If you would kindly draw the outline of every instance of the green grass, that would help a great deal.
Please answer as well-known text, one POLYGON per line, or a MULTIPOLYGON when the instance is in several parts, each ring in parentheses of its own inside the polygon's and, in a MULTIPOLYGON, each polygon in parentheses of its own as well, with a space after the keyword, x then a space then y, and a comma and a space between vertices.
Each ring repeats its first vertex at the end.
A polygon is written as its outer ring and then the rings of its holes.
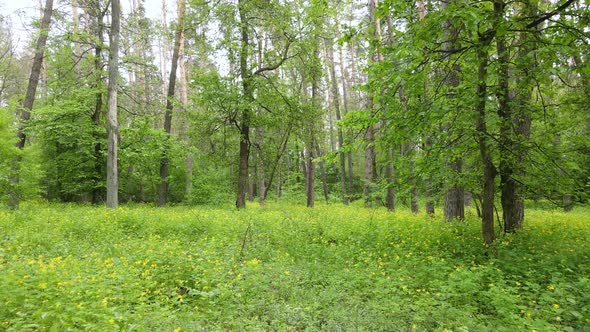
POLYGON ((248 210, 238 211, 230 208, 182 207, 159 209, 143 206, 122 207, 116 213, 102 208, 65 205, 25 205, 19 212, 0 211, 0 331, 62 331, 66 330, 125 331, 269 330, 330 331, 590 331, 590 211, 582 209, 569 214, 547 211, 528 211, 525 229, 517 235, 501 237, 495 245, 496 256, 487 256, 481 241, 479 221, 471 215, 465 223, 446 224, 423 215, 415 216, 401 212, 392 214, 382 209, 372 210, 358 207, 320 206, 312 210, 294 205, 249 206, 248 210))

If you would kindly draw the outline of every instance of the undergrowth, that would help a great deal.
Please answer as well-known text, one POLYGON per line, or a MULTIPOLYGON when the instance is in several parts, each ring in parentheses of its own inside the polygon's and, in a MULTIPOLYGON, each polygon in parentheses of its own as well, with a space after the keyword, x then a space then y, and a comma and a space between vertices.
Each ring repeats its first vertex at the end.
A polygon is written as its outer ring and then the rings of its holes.
POLYGON ((471 215, 464 223, 445 223, 424 215, 333 205, 308 209, 298 205, 271 205, 265 208, 250 206, 245 210, 179 207, 160 209, 144 206, 123 206, 116 212, 94 207, 59 205, 24 205, 20 211, 0 211, 0 331, 55 331, 74 330, 107 331, 285 330, 311 331, 589 331, 590 322, 590 212, 582 209, 569 214, 547 211, 528 211, 524 230, 516 234, 499 237, 491 256, 482 245, 479 220, 471 215))

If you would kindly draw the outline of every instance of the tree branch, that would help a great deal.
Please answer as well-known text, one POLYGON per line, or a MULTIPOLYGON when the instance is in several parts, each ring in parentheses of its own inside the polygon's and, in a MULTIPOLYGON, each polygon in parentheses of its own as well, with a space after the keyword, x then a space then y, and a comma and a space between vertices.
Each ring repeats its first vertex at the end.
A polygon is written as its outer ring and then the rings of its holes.
POLYGON ((280 67, 284 62, 290 58, 292 57, 288 55, 289 49, 291 45, 292 40, 291 39, 287 34, 287 44, 284 50, 280 60, 276 63, 272 65, 260 68, 253 73, 253 75, 259 75, 267 71, 272 71, 280 67))
POLYGON ((554 10, 548 13, 543 14, 532 22, 527 25, 526 28, 530 29, 535 27, 541 23, 545 21, 558 14, 565 9, 575 2, 575 0, 567 0, 567 1, 558 7, 554 10))

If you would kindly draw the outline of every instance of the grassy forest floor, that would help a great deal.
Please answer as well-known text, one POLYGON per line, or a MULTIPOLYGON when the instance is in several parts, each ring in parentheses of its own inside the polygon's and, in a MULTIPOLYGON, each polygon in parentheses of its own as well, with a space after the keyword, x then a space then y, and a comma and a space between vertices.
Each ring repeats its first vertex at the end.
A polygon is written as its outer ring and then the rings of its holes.
POLYGON ((340 205, 319 206, 312 210, 296 205, 249 206, 246 210, 210 207, 176 207, 160 209, 146 206, 123 206, 117 212, 90 206, 25 204, 19 212, 0 210, 0 331, 62 331, 66 330, 121 331, 277 330, 326 331, 590 331, 590 210, 582 207, 569 214, 552 211, 528 210, 525 228, 519 234, 500 237, 495 246, 496 255, 487 256, 482 244, 479 221, 471 212, 465 223, 447 223, 421 215, 340 205))

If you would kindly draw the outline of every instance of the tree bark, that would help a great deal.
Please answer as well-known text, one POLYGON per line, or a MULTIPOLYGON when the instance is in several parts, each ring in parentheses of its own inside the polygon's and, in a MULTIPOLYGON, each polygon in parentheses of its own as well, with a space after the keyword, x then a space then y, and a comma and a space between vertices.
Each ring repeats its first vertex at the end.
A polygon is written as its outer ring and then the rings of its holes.
POLYGON ((164 148, 160 161, 160 176, 159 195, 158 206, 164 206, 167 201, 169 182, 168 184, 169 170, 169 166, 170 162, 168 154, 170 140, 173 105, 173 99, 175 94, 176 76, 178 65, 179 54, 184 27, 185 11, 185 4, 184 0, 178 0, 178 15, 177 30, 175 36, 175 41, 172 58, 169 82, 167 94, 166 109, 164 119, 164 129, 166 133, 164 148))
MULTIPOLYGON (((333 41, 329 39, 326 39, 325 48, 330 73, 331 87, 334 107, 337 121, 341 121, 342 119, 340 109, 338 85, 335 68, 333 52, 333 41)), ((344 142, 342 129, 339 127, 337 128, 338 138, 339 160, 339 171, 341 186, 342 201, 344 205, 348 205, 348 200, 346 184, 346 176, 345 155, 343 149, 344 142)))
MULTIPOLYGON (((43 63, 44 51, 48 36, 53 9, 53 0, 46 0, 41 23, 39 35, 36 42, 34 58, 28 82, 25 98, 19 110, 20 116, 20 120, 17 132, 17 141, 15 147, 21 150, 25 147, 26 139, 25 126, 30 119, 39 80, 43 63)), ((19 177, 20 169, 20 163, 22 158, 19 154, 13 161, 13 172, 10 179, 11 185, 11 190, 8 204, 9 208, 18 209, 20 201, 18 185, 20 181, 19 177)))
MULTIPOLYGON (((534 88, 534 80, 533 76, 536 68, 536 57, 534 54, 531 61, 531 53, 535 51, 538 31, 540 23, 536 25, 530 25, 526 27, 532 30, 524 30, 519 32, 519 45, 517 49, 517 59, 516 74, 519 79, 516 82, 514 97, 515 110, 513 120, 513 125, 516 141, 515 149, 516 148, 515 172, 522 180, 526 174, 525 161, 528 153, 527 152, 526 143, 530 137, 532 121, 531 112, 531 104, 534 88)), ((522 227, 524 220, 524 193, 523 186, 518 182, 516 182, 516 213, 517 219, 515 227, 517 229, 522 227)), ((523 17, 536 17, 538 14, 538 8, 535 2, 531 1, 525 1, 522 10, 523 17)))
POLYGON ((258 183, 259 203, 260 207, 265 205, 266 192, 265 169, 264 160, 262 152, 263 140, 263 131, 262 127, 256 127, 255 134, 256 132, 256 143, 258 146, 258 158, 257 169, 258 183))
POLYGON ((487 36, 481 37, 480 44, 477 49, 478 75, 477 100, 476 109, 476 126, 477 136, 481 159, 484 167, 483 174, 483 191, 481 217, 482 219, 482 235, 485 245, 491 245, 495 239, 493 214, 494 208, 495 185, 496 169, 492 161, 492 156, 488 142, 488 136, 486 120, 487 82, 488 53, 486 47, 490 44, 492 36, 490 32, 487 36))
MULTIPOLYGON (((305 169, 306 173, 306 195, 307 207, 313 208, 315 203, 315 189, 314 191, 315 183, 315 166, 313 162, 314 155, 313 150, 313 146, 311 145, 306 147, 305 152, 305 159, 306 165, 305 169)), ((313 136, 313 129, 310 132, 311 138, 312 143, 314 139, 313 136)))
POLYGON ((395 177, 393 164, 394 160, 393 150, 391 148, 387 150, 387 162, 385 170, 385 174, 387 183, 386 199, 385 204, 386 208, 390 211, 395 211, 395 177))
POLYGON ((494 14, 497 20, 496 27, 496 47, 498 55, 498 80, 496 94, 498 101, 498 115, 500 119, 500 134, 498 139, 500 146, 500 157, 499 170, 501 190, 501 203, 503 212, 504 232, 513 232, 520 228, 520 221, 519 211, 517 205, 517 184, 514 177, 516 173, 515 164, 515 144, 512 125, 513 117, 513 109, 512 109, 509 86, 509 72, 508 68, 510 60, 510 54, 506 44, 506 36, 501 26, 504 14, 505 2, 502 0, 494 0, 494 14))
MULTIPOLYGON (((434 216, 435 212, 435 205, 433 195, 434 197, 434 191, 433 187, 434 185, 433 180, 431 175, 429 174, 426 179, 426 184, 425 199, 426 197, 425 207, 426 213, 431 216, 434 216)), ((426 154, 427 159, 430 153, 430 149, 432 148, 432 139, 429 135, 425 140, 426 154)))
POLYGON ((185 201, 190 201, 191 199, 193 188, 193 158, 190 139, 188 134, 189 130, 190 122, 188 110, 188 68, 186 65, 185 40, 183 32, 179 47, 179 75, 180 73, 179 84, 180 92, 179 90, 180 103, 182 107, 182 112, 184 115, 182 123, 182 127, 180 130, 180 134, 187 146, 185 161, 186 170, 185 189, 185 201))
POLYGON ((120 20, 121 11, 120 4, 120 0, 111 0, 111 24, 109 54, 109 71, 108 94, 107 131, 107 191, 106 206, 115 210, 118 206, 118 167, 117 162, 118 150, 118 127, 117 104, 117 96, 119 72, 118 73, 119 57, 119 42, 120 20))
MULTIPOLYGON (((448 162, 447 166, 453 174, 452 177, 452 182, 448 187, 445 194, 444 215, 446 221, 450 221, 454 219, 464 220, 464 190, 462 186, 458 184, 456 179, 461 176, 463 163, 461 157, 453 156, 448 162)), ((449 19, 444 22, 444 33, 445 41, 443 45, 443 50, 447 52, 450 66, 449 72, 446 80, 446 84, 449 90, 448 98, 450 101, 457 100, 456 94, 456 90, 461 83, 461 75, 462 67, 456 62, 450 61, 452 53, 460 48, 459 39, 459 31, 457 24, 454 20, 449 19)), ((456 0, 445 0, 442 7, 446 7, 456 0)), ((449 132, 450 128, 447 124, 444 129, 449 132)), ((449 142, 449 148, 453 150, 453 146, 449 142)))
MULTIPOLYGON (((349 93, 351 85, 351 80, 349 77, 348 71, 345 69, 344 62, 344 56, 342 48, 340 46, 340 70, 342 77, 342 89, 343 111, 344 117, 349 111, 349 105, 352 100, 353 106, 355 103, 354 93, 349 93), (349 98, 352 96, 354 98, 349 98)), ((354 176, 353 159, 353 155, 352 151, 348 151, 346 155, 347 167, 348 186, 347 191, 351 200, 354 190, 354 176)), ((351 130, 348 130, 347 139, 352 140, 352 134, 351 130)))
POLYGON ((241 110, 240 129, 239 158, 238 185, 237 192, 236 207, 239 209, 246 207, 246 196, 248 181, 248 176, 250 144, 249 134, 250 130, 251 113, 250 104, 253 100, 253 93, 251 85, 251 74, 248 65, 249 47, 248 20, 248 16, 246 15, 245 0, 238 0, 238 9, 240 20, 240 32, 241 34, 239 60, 240 58, 240 72, 242 80, 242 84, 243 94, 246 101, 246 106, 241 110))
POLYGON ((94 110, 92 116, 92 121, 95 127, 93 133, 93 137, 95 141, 93 154, 94 162, 94 176, 95 182, 92 191, 92 196, 91 200, 93 204, 97 204, 101 201, 101 197, 105 193, 101 190, 102 186, 98 184, 102 182, 103 176, 103 166, 104 161, 101 151, 102 149, 101 142, 103 138, 100 133, 100 126, 101 128, 100 118, 103 111, 103 95, 101 87, 103 83, 103 67, 102 54, 104 42, 103 38, 104 28, 104 17, 105 13, 101 10, 99 1, 93 10, 96 21, 96 43, 94 46, 94 62, 95 80, 94 84, 95 94, 95 101, 94 110))

